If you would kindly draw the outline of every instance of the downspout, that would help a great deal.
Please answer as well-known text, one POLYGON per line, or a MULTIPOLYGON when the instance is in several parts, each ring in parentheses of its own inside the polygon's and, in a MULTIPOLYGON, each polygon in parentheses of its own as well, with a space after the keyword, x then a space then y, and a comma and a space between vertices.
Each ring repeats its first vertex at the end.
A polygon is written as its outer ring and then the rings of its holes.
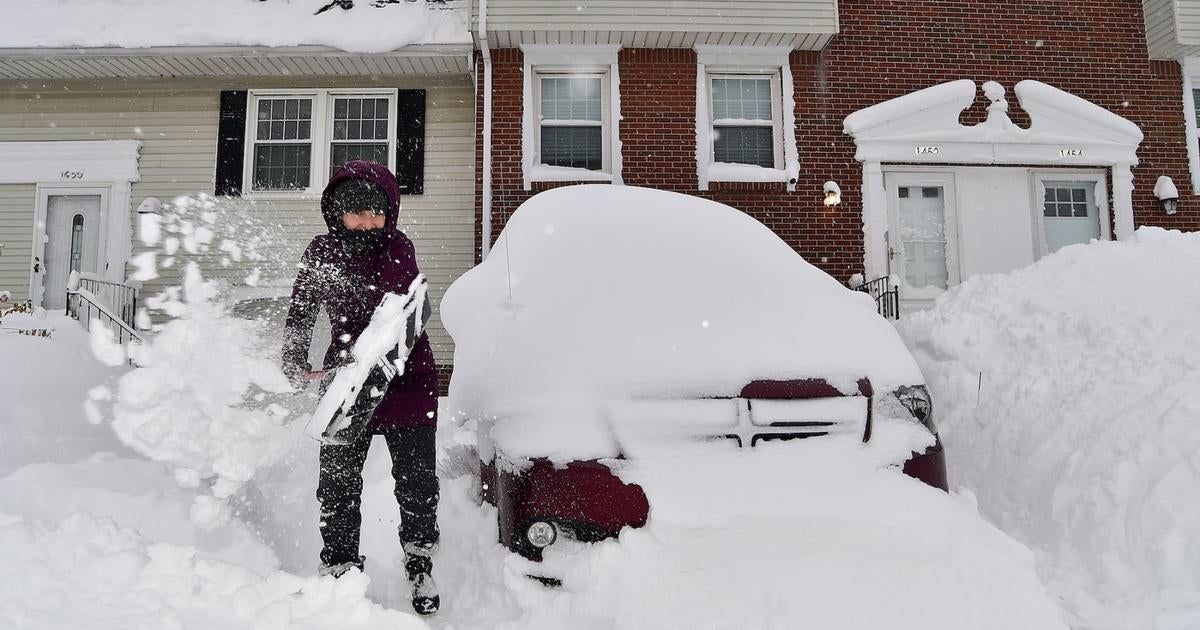
POLYGON ((487 13, 487 0, 479 0, 479 17, 477 23, 478 38, 483 64, 483 126, 482 185, 481 200, 482 214, 481 237, 481 259, 485 261, 490 252, 492 236, 492 69, 492 63, 486 29, 487 13))

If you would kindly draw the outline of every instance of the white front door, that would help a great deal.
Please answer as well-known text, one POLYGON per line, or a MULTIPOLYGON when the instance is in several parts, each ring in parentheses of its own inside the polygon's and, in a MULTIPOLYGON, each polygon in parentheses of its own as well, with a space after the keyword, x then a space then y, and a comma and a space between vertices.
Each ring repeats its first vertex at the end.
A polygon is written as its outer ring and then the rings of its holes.
POLYGON ((1107 223, 1107 185, 1103 174, 1057 173, 1044 171, 1035 174, 1035 188, 1036 202, 1034 206, 1036 221, 1039 228, 1041 256, 1052 253, 1068 245, 1086 243, 1094 239, 1107 239, 1109 230, 1107 223))
POLYGON ((100 195, 52 195, 47 198, 46 213, 46 241, 44 253, 43 297, 42 306, 47 309, 65 309, 67 281, 72 271, 98 273, 98 256, 100 228, 100 209, 102 199, 100 195))
POLYGON ((950 287, 959 283, 959 276, 954 178, 950 173, 925 172, 921 173, 886 173, 885 179, 889 203, 889 274, 899 279, 902 311, 926 307, 935 298, 950 287))

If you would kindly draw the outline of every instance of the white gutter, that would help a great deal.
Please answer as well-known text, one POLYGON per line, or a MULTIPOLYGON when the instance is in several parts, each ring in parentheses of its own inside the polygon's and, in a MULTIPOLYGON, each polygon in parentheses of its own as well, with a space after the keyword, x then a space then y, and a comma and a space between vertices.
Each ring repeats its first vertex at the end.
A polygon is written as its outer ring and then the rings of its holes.
POLYGON ((483 138, 481 207, 482 211, 481 228, 481 258, 486 259, 490 253, 492 236, 492 81, 492 63, 486 30, 487 8, 487 0, 479 0, 478 37, 484 67, 483 120, 483 138))

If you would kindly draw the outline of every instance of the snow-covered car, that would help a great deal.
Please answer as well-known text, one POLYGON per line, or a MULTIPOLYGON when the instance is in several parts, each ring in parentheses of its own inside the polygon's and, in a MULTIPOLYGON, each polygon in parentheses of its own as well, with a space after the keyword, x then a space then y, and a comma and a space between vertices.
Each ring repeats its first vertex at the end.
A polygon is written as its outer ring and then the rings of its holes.
POLYGON ((651 506, 641 486, 621 479, 622 460, 669 457, 699 444, 725 443, 732 449, 751 449, 765 442, 806 438, 869 443, 882 428, 898 426, 924 437, 887 463, 934 487, 946 490, 945 465, 923 376, 891 324, 879 316, 869 295, 852 291, 807 262, 762 223, 731 207, 694 196, 628 186, 582 185, 554 189, 532 197, 513 214, 485 261, 452 284, 441 303, 442 320, 455 341, 455 365, 448 408, 476 427, 483 498, 497 507, 501 543, 532 560, 562 536, 588 541, 616 536, 622 528, 645 525, 651 506))

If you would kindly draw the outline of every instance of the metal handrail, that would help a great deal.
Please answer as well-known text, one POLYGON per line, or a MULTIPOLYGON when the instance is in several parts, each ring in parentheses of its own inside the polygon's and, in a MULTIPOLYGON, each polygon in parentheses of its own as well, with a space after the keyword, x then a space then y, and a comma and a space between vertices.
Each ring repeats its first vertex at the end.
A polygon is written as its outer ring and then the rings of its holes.
POLYGON ((84 329, 90 331, 92 322, 97 321, 106 326, 112 331, 118 343, 122 345, 135 341, 144 341, 142 337, 130 326, 108 308, 92 292, 82 289, 68 291, 67 298, 67 314, 80 322, 84 329))
POLYGON ((97 321, 109 328, 118 343, 122 345, 136 341, 140 342, 144 340, 134 329, 134 320, 136 309, 137 287, 107 280, 98 277, 72 272, 68 283, 66 307, 67 315, 79 321, 85 330, 91 331, 92 321, 97 321))
POLYGON ((900 319, 898 286, 892 286, 891 276, 883 276, 850 288, 854 290, 863 292, 871 296, 876 301, 878 313, 886 318, 893 319, 900 319))
MULTIPOLYGON (((106 307, 110 312, 110 316, 123 322, 127 328, 133 329, 135 325, 136 303, 139 286, 111 281, 97 276, 72 272, 68 284, 68 303, 70 295, 78 290, 86 291, 92 295, 95 302, 106 307)), ((68 306, 68 315, 75 316, 70 311, 68 306)))

